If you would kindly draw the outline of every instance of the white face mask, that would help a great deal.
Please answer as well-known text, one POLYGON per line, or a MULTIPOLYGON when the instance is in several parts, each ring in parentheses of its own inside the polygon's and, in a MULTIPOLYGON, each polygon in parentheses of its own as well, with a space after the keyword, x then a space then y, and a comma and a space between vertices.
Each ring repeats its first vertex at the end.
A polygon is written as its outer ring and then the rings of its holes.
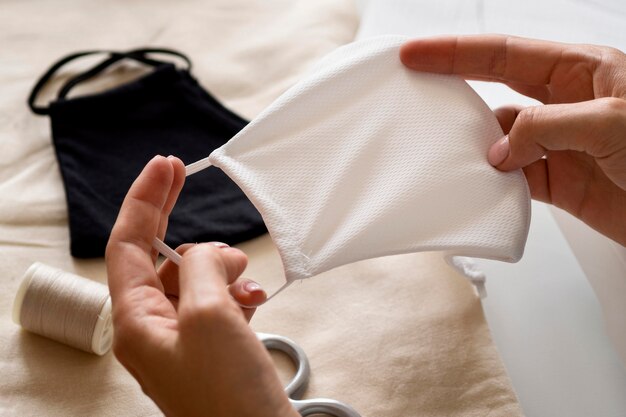
POLYGON ((284 94, 237 135, 207 158, 188 166, 188 175, 212 165, 219 167, 240 186, 262 215, 282 258, 287 283, 313 276, 338 266, 364 259, 420 251, 444 251, 450 262, 469 276, 479 280, 483 277, 462 259, 452 260, 452 256, 469 256, 516 262, 522 257, 530 220, 530 197, 522 171, 503 173, 490 166, 486 159, 489 146, 504 135, 492 111, 464 81, 455 77, 421 73, 404 68, 399 59, 399 48, 406 38, 393 36, 364 40, 338 49, 323 59, 311 73, 284 94))

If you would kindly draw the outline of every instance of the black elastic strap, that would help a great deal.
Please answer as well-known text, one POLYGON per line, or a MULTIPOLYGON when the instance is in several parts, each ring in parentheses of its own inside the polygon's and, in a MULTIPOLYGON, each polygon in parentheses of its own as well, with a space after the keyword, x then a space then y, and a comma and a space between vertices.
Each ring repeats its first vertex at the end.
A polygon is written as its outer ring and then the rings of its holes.
POLYGON ((145 55, 149 53, 159 53, 177 56, 182 58, 186 63, 189 70, 191 67, 191 62, 188 57, 178 51, 162 48, 142 48, 125 52, 120 52, 101 50, 87 51, 75 53, 67 56, 57 62, 38 80, 30 94, 28 100, 28 105, 33 112, 40 115, 45 115, 49 113, 49 107, 36 106, 35 101, 42 88, 60 68, 71 61, 85 56, 104 53, 108 53, 109 57, 104 60, 90 69, 77 75, 69 80, 61 89, 57 98, 64 98, 74 86, 96 76, 107 68, 119 61, 126 58, 135 60, 143 63, 147 65, 156 66, 165 64, 168 62, 152 59, 145 55))
POLYGON ((85 56, 104 53, 109 53, 109 51, 97 50, 85 51, 72 54, 61 59, 51 66, 45 74, 37 81, 30 94, 28 100, 28 105, 33 112, 37 114, 44 115, 48 113, 48 107, 43 107, 35 106, 35 101, 39 93, 43 87, 60 68, 71 61, 85 56))
POLYGON ((151 59, 145 55, 149 53, 158 53, 172 55, 182 58, 187 64, 187 70, 190 70, 192 65, 188 57, 176 51, 167 49, 156 49, 138 49, 123 53, 111 52, 111 56, 90 69, 68 80, 58 93, 58 99, 65 98, 71 89, 75 86, 96 76, 112 65, 123 59, 132 59, 147 65, 156 67, 167 63, 168 62, 151 59))

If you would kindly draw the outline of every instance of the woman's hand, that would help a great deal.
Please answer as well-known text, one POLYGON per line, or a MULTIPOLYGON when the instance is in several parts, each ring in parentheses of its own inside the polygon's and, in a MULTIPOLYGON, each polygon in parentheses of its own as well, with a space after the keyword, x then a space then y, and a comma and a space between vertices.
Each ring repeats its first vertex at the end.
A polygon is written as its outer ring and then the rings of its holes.
POLYGON ((421 71, 459 75, 467 79, 500 82, 525 95, 539 100, 546 105, 525 108, 509 107, 497 109, 495 113, 504 131, 507 135, 494 144, 489 151, 488 158, 491 164, 504 171, 523 168, 534 199, 550 203, 566 210, 605 235, 626 246, 626 55, 618 50, 601 46, 564 44, 497 35, 442 37, 409 41, 402 47, 400 55, 402 61, 407 67, 421 71))
POLYGON ((168 216, 175 203, 185 178, 183 162, 175 158, 154 157, 148 164, 129 190, 108 243, 106 256, 109 286, 111 293, 115 334, 114 351, 119 360, 137 380, 146 394, 152 398, 165 414, 175 416, 298 416, 287 399, 268 353, 246 323, 254 311, 241 309, 233 298, 246 305, 257 305, 265 301, 265 293, 253 281, 235 281, 246 267, 247 259, 243 252, 223 244, 184 245, 177 250, 183 255, 180 268, 167 260, 156 271, 155 264, 157 254, 151 247, 153 237, 165 235, 168 216))

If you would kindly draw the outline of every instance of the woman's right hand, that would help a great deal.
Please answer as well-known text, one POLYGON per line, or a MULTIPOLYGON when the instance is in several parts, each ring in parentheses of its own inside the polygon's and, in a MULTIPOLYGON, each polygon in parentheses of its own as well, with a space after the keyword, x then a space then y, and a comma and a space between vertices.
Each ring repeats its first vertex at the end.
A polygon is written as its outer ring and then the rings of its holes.
POLYGON ((184 182, 185 170, 182 161, 176 158, 156 157, 149 162, 128 192, 110 237, 106 254, 108 281, 111 294, 115 334, 114 351, 120 361, 137 380, 143 389, 168 416, 261 417, 297 417, 297 413, 288 400, 268 352, 247 324, 254 310, 240 308, 239 304, 260 305, 265 299, 265 293, 250 280, 236 280, 246 267, 247 258, 243 252, 223 244, 184 245, 177 250, 183 255, 180 267, 167 260, 159 268, 155 268, 156 253, 152 248, 152 241, 157 236, 163 238, 167 226, 168 218, 184 182))
POLYGON ((533 198, 563 208, 605 235, 626 246, 626 55, 618 50, 602 46, 565 44, 498 35, 479 35, 428 38, 409 41, 401 49, 401 60, 409 68, 421 71, 459 75, 467 79, 500 82, 525 95, 541 101, 544 105, 523 108, 512 106, 497 109, 495 113, 506 135, 491 147, 488 157, 491 164, 506 172, 523 167, 533 198))

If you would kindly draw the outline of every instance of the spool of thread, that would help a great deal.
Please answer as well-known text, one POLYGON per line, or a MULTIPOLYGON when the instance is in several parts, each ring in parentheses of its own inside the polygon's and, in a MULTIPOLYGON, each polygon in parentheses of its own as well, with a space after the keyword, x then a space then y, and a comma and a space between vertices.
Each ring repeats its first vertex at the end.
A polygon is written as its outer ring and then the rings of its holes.
POLYGON ((47 265, 37 262, 30 266, 24 275, 13 305, 13 321, 25 329, 29 331, 90 353, 104 355, 111 347, 113 336, 111 309, 111 302, 107 286, 47 265))

